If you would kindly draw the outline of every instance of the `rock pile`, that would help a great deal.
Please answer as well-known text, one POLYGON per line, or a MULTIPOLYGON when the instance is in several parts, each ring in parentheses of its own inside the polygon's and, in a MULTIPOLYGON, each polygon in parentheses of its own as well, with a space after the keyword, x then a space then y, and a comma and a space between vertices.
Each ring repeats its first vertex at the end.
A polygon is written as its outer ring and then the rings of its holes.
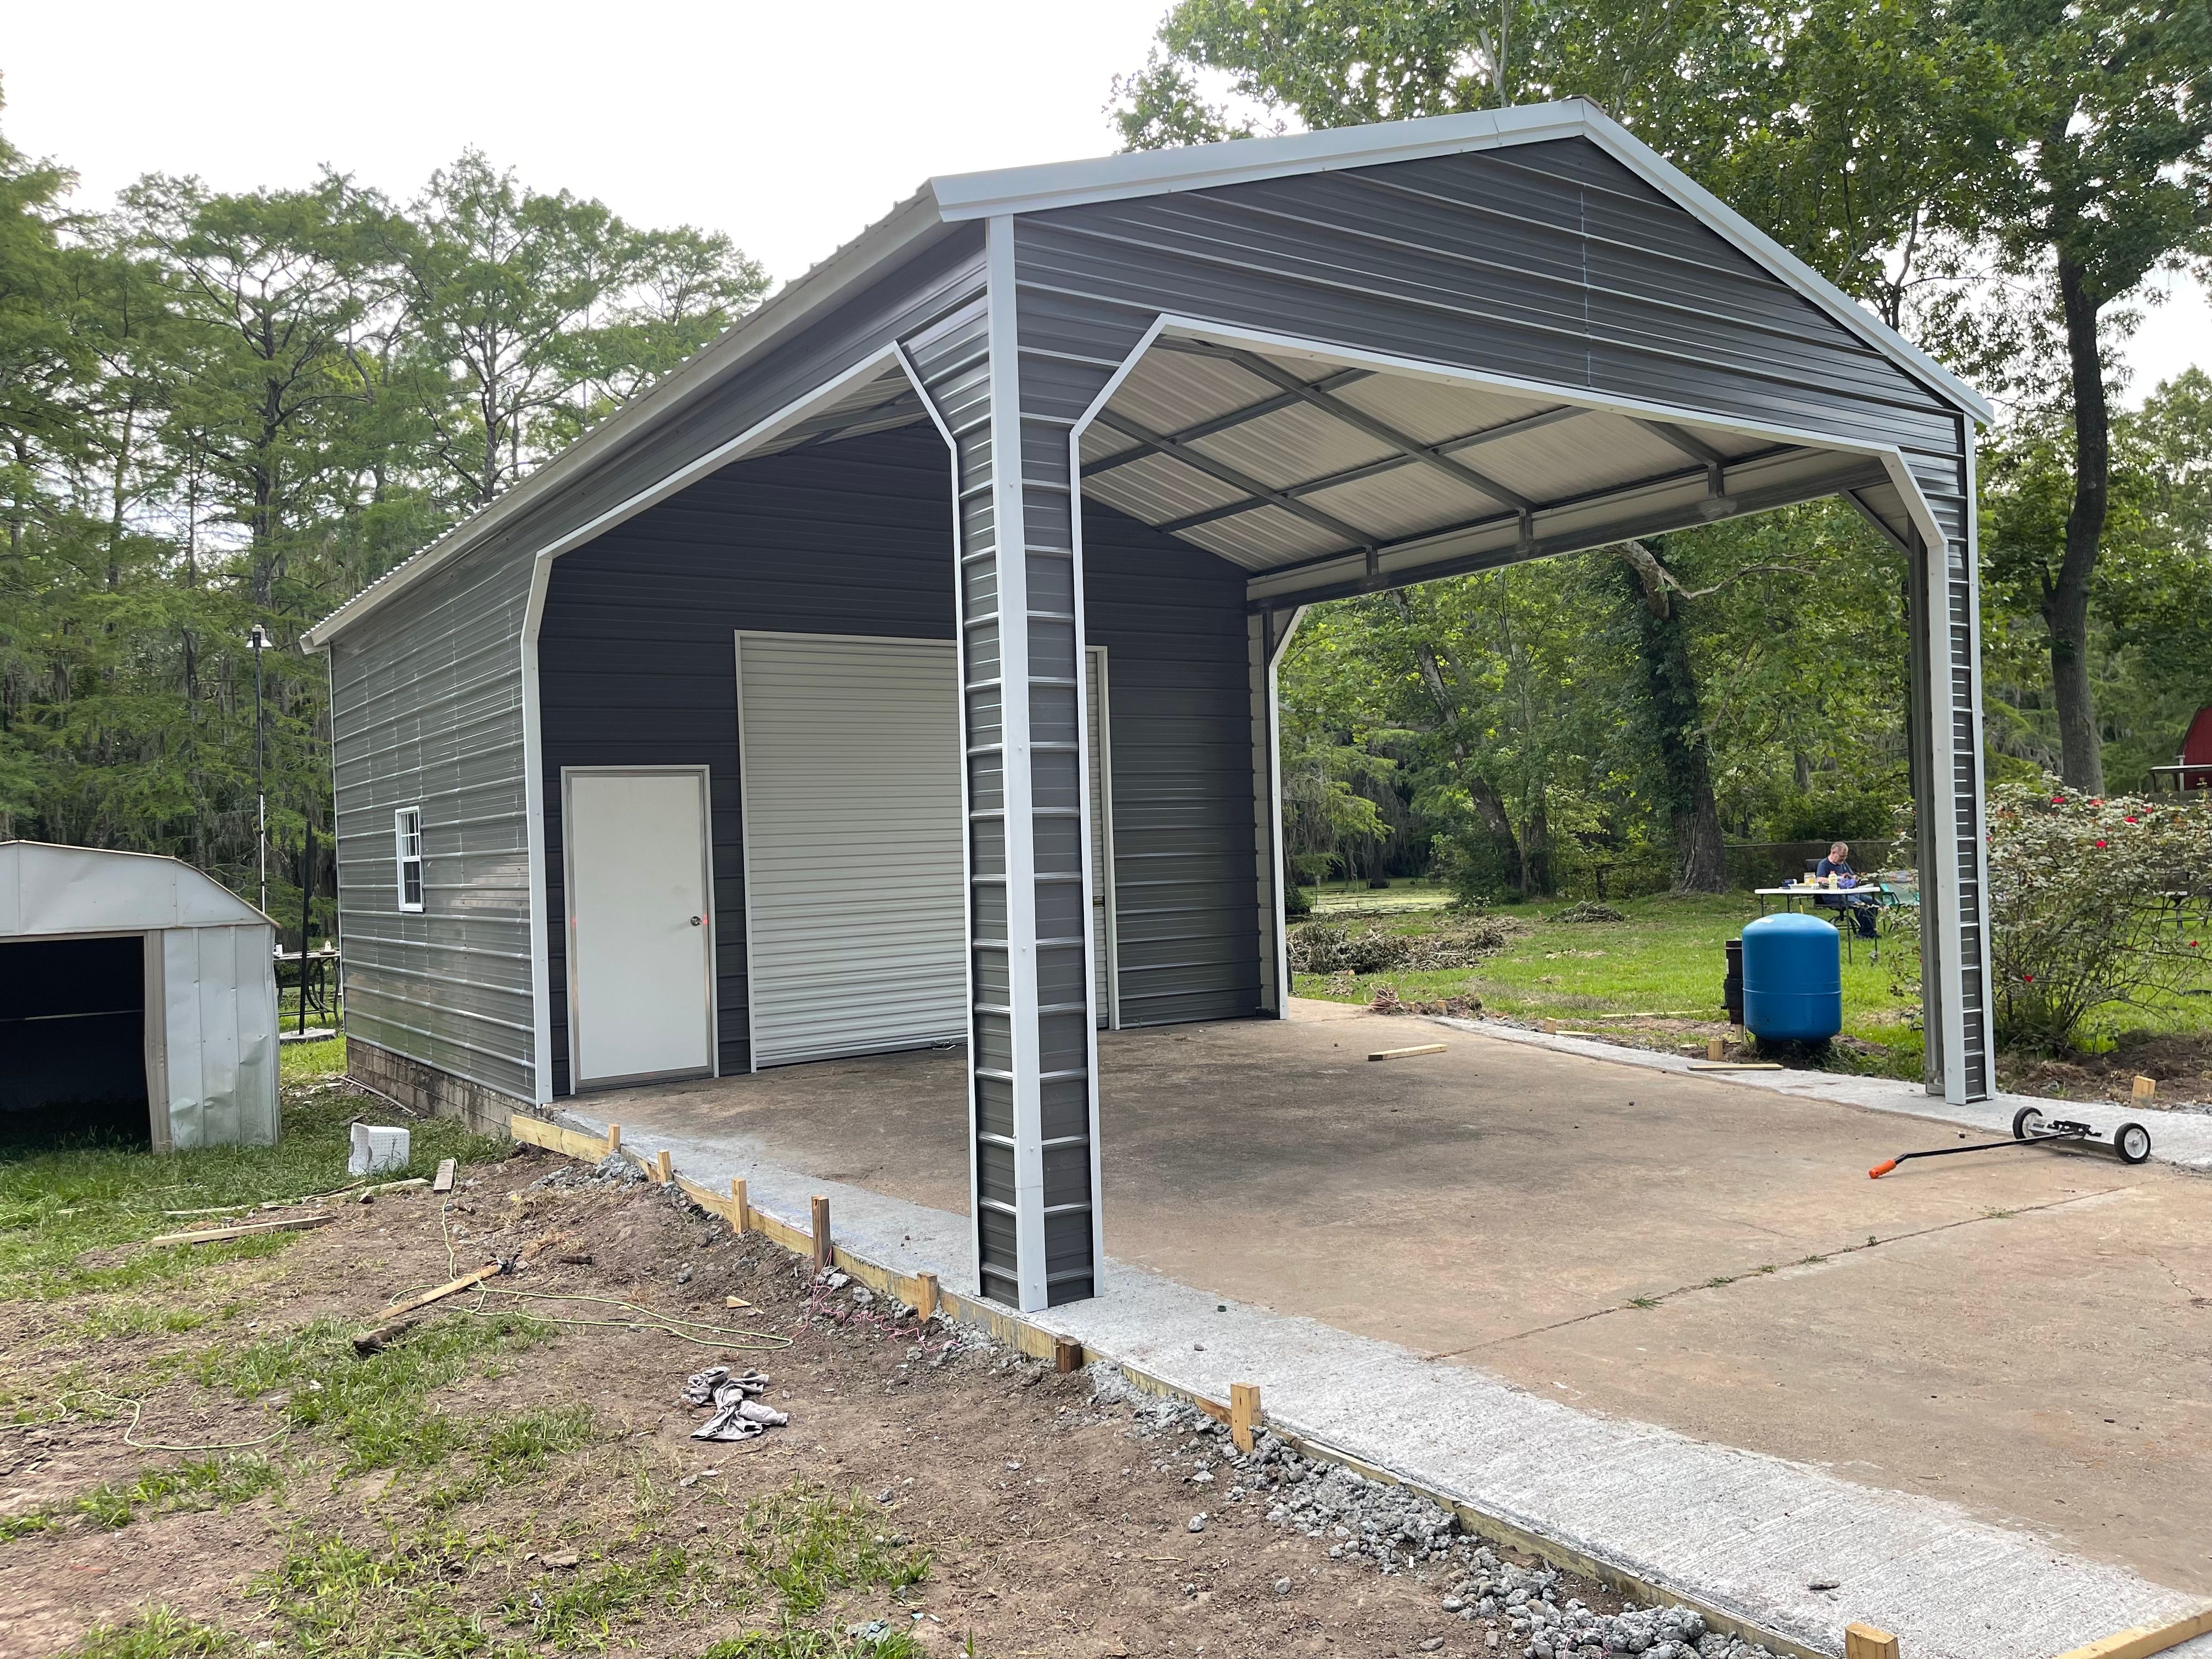
POLYGON ((1700 1613, 1673 1604, 1644 1607, 1625 1602, 1617 1612, 1601 1613, 1566 1595, 1560 1573, 1545 1565, 1518 1565, 1460 1529, 1456 1516, 1406 1487, 1364 1477, 1348 1468, 1304 1456, 1264 1431, 1249 1456, 1237 1452, 1224 1426, 1194 1407, 1136 1391, 1109 1366, 1093 1370, 1093 1388, 1099 1400, 1132 1408, 1132 1438, 1177 1441, 1158 1462, 1163 1470, 1181 1467, 1174 1454, 1187 1453, 1192 1466, 1184 1478, 1222 1503, 1265 1503, 1269 1522, 1328 1542, 1332 1559, 1371 1559, 1384 1573, 1413 1572, 1421 1579, 1443 1584, 1438 1613, 1487 1626, 1497 1648, 1533 1659, 1607 1659, 1618 1655, 1641 1655, 1643 1659, 1775 1659, 1765 1647, 1707 1628, 1700 1613))

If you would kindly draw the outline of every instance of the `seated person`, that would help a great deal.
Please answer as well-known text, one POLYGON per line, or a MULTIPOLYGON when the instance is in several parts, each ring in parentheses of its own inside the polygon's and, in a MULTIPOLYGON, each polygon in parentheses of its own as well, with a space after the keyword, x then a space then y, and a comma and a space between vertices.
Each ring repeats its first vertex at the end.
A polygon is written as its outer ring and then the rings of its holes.
MULTIPOLYGON (((1816 904, 1844 909, 1849 912, 1860 938, 1871 939, 1876 937, 1877 903, 1871 896, 1816 899, 1816 904)), ((1820 878, 1834 878, 1836 886, 1847 889, 1856 886, 1860 881, 1849 862, 1849 846, 1841 841, 1832 844, 1827 855, 1818 862, 1815 873, 1820 878)))

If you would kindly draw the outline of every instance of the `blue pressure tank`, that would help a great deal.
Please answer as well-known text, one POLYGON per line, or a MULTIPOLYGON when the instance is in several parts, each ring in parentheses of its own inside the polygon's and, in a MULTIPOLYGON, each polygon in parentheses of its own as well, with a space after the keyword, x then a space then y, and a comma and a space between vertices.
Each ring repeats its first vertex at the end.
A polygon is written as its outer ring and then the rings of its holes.
POLYGON ((1834 1037, 1841 1027, 1840 939, 1836 927, 1828 921, 1802 914, 1778 914, 1761 918, 1745 926, 1741 940, 1745 1027, 1759 1039, 1819 1042, 1834 1037))

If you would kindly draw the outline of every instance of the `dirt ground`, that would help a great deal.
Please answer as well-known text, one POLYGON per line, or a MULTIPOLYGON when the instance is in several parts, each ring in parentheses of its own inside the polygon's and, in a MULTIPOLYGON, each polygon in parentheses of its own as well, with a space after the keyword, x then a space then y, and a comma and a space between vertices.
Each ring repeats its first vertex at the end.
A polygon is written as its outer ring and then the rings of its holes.
MULTIPOLYGON (((1190 1443, 1138 1439, 1128 1408, 1096 1403, 1085 1376, 1064 1376, 815 1291, 790 1257, 644 1185, 538 1186, 562 1160, 527 1151, 472 1170, 452 1204, 453 1254, 441 1232, 441 1200, 422 1190, 337 1207, 335 1223, 146 1299, 0 1304, 0 1365, 15 1420, 0 1428, 0 1656, 204 1654, 236 1647, 382 1654, 524 1653, 610 1645, 659 1656, 836 1656, 857 1651, 850 1627, 880 1619, 926 1654, 1028 1655, 1492 1653, 1486 1625, 1440 1613, 1438 1583, 1328 1558, 1327 1547, 1189 1482, 1190 1443), (750 1348, 604 1325, 517 1328, 498 1314, 623 1318, 607 1301, 454 1301, 366 1362, 345 1341, 386 1299, 538 1243, 536 1261, 494 1284, 546 1297, 597 1296, 696 1321, 740 1322, 759 1334, 750 1348), (685 1373, 712 1361, 763 1369, 792 1424, 738 1446, 690 1440, 702 1413, 679 1402, 685 1373), (128 1399, 144 1402, 133 1439, 171 1448, 280 1439, 218 1454, 133 1449, 128 1399), (458 1376, 409 1395, 443 1352, 461 1353, 458 1376)), ((1558 1595, 1614 1606, 1590 1585, 1562 1582, 1558 1595)))
POLYGON ((2136 1077, 2150 1076, 2158 1085, 2153 1104, 2166 1109, 2196 1108, 2212 1111, 2212 1036, 2124 1036, 2111 1052, 2045 1060, 2008 1060, 2000 1063, 2001 1086, 2014 1091, 2064 1099, 2129 1101, 2136 1077))

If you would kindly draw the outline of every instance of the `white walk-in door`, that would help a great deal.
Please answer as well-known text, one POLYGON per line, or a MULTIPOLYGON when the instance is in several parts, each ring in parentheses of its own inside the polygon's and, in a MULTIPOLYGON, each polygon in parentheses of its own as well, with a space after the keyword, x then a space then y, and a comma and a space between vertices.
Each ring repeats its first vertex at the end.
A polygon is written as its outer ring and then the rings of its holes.
POLYGON ((703 768, 624 769, 564 769, 562 814, 572 1075, 576 1087, 714 1071, 714 995, 707 772, 703 768))
POLYGON ((953 647, 950 642, 744 634, 738 641, 753 1064, 761 1066, 964 1039, 967 1027, 960 757, 953 647))
MULTIPOLYGON (((753 1064, 764 1066, 965 1039, 967 1006, 957 667, 951 643, 836 636, 741 634, 738 642, 753 1064)), ((1103 890, 1104 732, 1099 656, 1094 653, 1093 767, 1094 882, 1103 890)), ((1093 908, 1103 1022, 1109 975, 1110 909, 1093 908)))

